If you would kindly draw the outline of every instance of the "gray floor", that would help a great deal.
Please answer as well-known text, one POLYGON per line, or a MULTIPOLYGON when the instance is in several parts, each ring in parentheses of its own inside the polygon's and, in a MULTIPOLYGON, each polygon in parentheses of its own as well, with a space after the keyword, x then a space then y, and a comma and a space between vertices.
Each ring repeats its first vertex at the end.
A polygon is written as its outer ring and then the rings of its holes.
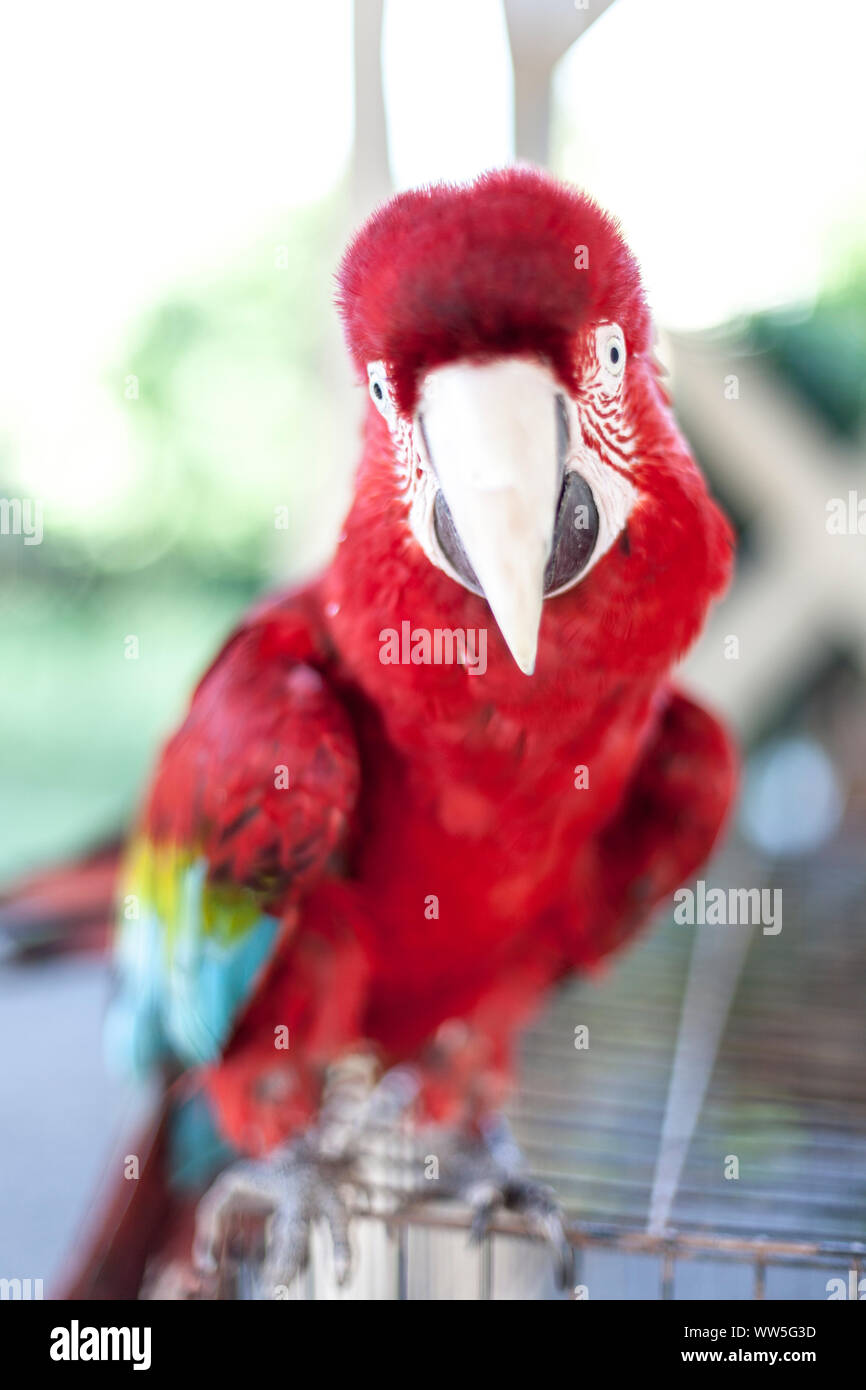
POLYGON ((71 960, 0 969, 0 1274, 0 1278, 41 1279, 48 1294, 81 1227, 110 1158, 136 1111, 129 1089, 108 1077, 101 1058, 101 1022, 108 979, 105 965, 97 960, 71 960))

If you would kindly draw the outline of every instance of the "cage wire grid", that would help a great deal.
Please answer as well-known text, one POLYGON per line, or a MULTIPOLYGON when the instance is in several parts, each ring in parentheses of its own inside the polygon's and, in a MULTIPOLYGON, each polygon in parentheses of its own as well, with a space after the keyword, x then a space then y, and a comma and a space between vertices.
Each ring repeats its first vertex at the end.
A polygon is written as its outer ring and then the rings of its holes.
MULTIPOLYGON (((308 1267, 287 1292, 301 1299, 826 1299, 831 1278, 855 1289, 866 1271, 866 1106, 863 923, 866 875, 859 839, 851 835, 823 848, 821 874, 807 861, 763 867, 784 898, 783 926, 778 936, 739 926, 694 928, 663 921, 599 980, 578 980, 561 991, 523 1042, 520 1085, 509 1115, 531 1173, 554 1186, 565 1208, 575 1259, 574 1287, 557 1290, 551 1257, 515 1215, 499 1215, 479 1247, 469 1243, 470 1213, 459 1205, 433 1199, 395 1208, 395 1193, 419 1190, 418 1174, 436 1142, 397 1132, 379 1135, 368 1151, 373 1207, 357 1209, 353 1224, 355 1267, 347 1287, 337 1289, 325 1232, 314 1230, 308 1267), (709 1004, 724 994, 726 969, 732 987, 715 1022, 709 1004), (588 1047, 575 1047, 577 1028, 588 1029, 588 1047)), ((717 863, 708 883, 760 882, 742 846, 717 863)))

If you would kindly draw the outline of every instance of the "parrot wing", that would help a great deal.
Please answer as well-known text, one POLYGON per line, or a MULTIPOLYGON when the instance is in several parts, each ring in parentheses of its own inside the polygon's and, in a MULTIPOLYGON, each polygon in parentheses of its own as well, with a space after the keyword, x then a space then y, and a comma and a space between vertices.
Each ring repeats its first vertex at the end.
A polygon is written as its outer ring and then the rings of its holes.
POLYGON ((591 846, 592 864, 581 869, 581 896, 593 903, 589 914, 576 913, 558 928, 567 965, 565 973, 595 963, 624 945, 647 921, 653 909, 693 874, 710 853, 724 825, 733 801, 737 780, 737 758, 732 739, 719 719, 679 691, 671 688, 652 735, 636 767, 617 812, 591 846), (587 895, 586 883, 594 885, 587 895))
POLYGON ((197 689, 186 720, 162 754, 137 833, 130 846, 122 882, 115 955, 118 988, 110 1010, 106 1037, 109 1060, 125 1070, 145 1071, 167 1056, 193 1066, 217 1059, 280 942, 293 929, 295 904, 320 876, 345 839, 359 784, 358 751, 350 721, 340 700, 316 666, 312 638, 296 615, 271 612, 249 623, 232 637, 197 689))

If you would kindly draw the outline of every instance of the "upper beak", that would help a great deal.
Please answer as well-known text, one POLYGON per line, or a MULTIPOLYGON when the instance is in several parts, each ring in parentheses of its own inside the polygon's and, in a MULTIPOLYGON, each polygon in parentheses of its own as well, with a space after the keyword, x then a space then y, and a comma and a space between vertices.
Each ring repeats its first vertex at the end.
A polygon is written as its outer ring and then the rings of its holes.
POLYGON ((517 665, 526 675, 534 672, 544 592, 545 569, 550 555, 561 476, 557 448, 557 395, 561 390, 551 372, 539 363, 517 358, 507 358, 488 363, 455 363, 434 370, 424 379, 416 418, 430 465, 438 480, 459 541, 517 665))

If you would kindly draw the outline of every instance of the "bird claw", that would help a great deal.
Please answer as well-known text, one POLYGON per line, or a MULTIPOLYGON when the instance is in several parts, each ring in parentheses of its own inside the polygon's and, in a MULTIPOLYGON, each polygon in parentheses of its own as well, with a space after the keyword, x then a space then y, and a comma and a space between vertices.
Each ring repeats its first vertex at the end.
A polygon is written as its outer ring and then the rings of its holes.
POLYGON ((528 1177, 503 1175, 498 1183, 488 1182, 466 1190, 462 1193, 472 1212, 471 1241, 479 1244, 489 1233, 489 1228, 498 1210, 512 1211, 523 1217, 530 1232, 545 1243, 553 1258, 557 1282, 560 1288, 570 1287, 573 1281, 574 1253, 566 1234, 563 1213, 555 1194, 551 1188, 528 1177))
POLYGON ((471 1213, 470 1241, 478 1244, 487 1237, 497 1212, 510 1211, 522 1216, 529 1231, 544 1242, 553 1257, 558 1286, 565 1289, 573 1284, 574 1252, 566 1234, 564 1213, 553 1189, 514 1167, 520 1154, 502 1122, 492 1144, 486 1142, 456 1157, 448 1192, 467 1203, 471 1213))
POLYGON ((310 1231, 316 1220, 323 1219, 329 1227, 337 1282, 344 1285, 352 1270, 352 1254, 349 1236, 349 1213, 341 1188, 352 1179, 350 1158, 324 1156, 304 1139, 285 1146, 263 1160, 244 1160, 224 1170, 198 1204, 192 1254, 194 1267, 204 1280, 225 1280, 227 1272, 239 1273, 239 1258, 233 1240, 246 1219, 259 1218, 264 1220, 263 1242, 255 1262, 253 1283, 257 1299, 284 1298, 293 1279, 308 1264, 310 1231))

